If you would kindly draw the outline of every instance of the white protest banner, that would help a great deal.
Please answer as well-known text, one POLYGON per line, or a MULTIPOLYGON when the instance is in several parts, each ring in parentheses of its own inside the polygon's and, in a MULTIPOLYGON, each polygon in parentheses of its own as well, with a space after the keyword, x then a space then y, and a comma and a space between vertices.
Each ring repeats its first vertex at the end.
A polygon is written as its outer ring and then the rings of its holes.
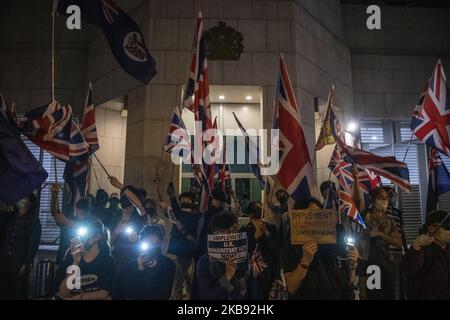
POLYGON ((247 260, 247 235, 244 231, 244 233, 222 234, 208 234, 208 252, 209 256, 215 260, 221 261, 225 263, 231 258, 236 260, 237 263, 243 262, 247 260))

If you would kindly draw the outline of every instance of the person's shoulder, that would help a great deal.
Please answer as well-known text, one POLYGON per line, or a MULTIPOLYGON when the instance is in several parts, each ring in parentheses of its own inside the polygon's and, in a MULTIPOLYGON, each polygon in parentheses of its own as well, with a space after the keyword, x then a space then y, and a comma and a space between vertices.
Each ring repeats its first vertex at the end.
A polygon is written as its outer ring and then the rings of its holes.
POLYGON ((162 255, 162 258, 161 258, 163 262, 163 264, 169 268, 175 268, 176 266, 175 262, 171 259, 166 256, 162 255))
POLYGON ((113 257, 109 254, 101 254, 100 257, 100 259, 103 264, 110 265, 114 267, 115 265, 115 261, 113 257))
POLYGON ((203 255, 199 258, 197 265, 198 263, 198 267, 203 267, 209 265, 210 261, 209 259, 209 255, 207 253, 203 255))

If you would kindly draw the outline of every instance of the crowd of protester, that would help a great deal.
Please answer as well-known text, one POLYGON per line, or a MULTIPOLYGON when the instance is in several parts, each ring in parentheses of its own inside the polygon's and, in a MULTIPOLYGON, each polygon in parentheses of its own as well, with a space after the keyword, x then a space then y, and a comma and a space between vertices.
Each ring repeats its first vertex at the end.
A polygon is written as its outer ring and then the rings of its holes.
MULTIPOLYGON (((130 299, 151 300, 184 299, 257 300, 280 299, 304 300, 315 299, 369 300, 394 299, 397 281, 403 284, 404 297, 411 299, 450 299, 450 217, 443 211, 429 212, 421 232, 401 258, 400 271, 396 273, 390 247, 402 248, 401 232, 392 218, 386 215, 391 200, 387 191, 381 187, 373 190, 370 208, 364 215, 367 228, 363 229, 342 216, 336 228, 337 240, 335 244, 320 244, 310 241, 300 245, 291 244, 290 220, 288 212, 288 194, 281 189, 268 199, 266 208, 261 202, 248 202, 242 209, 234 191, 217 187, 212 192, 207 212, 199 211, 199 195, 197 191, 177 193, 172 182, 167 188, 167 202, 147 196, 146 190, 124 185, 114 177, 110 177, 110 183, 118 191, 109 195, 104 189, 98 189, 95 196, 87 195, 76 202, 72 211, 60 210, 58 203, 59 185, 54 184, 51 189, 51 211, 56 223, 61 229, 53 298, 69 300, 130 299), (208 235, 247 233, 247 262, 238 262, 232 258, 225 262, 215 260, 208 254, 208 235), (367 268, 372 265, 379 266, 381 287, 371 290, 366 287, 367 268), (272 218, 269 223, 264 210, 269 210, 272 218), (79 269, 79 279, 73 278, 79 269)), ((29 195, 8 210, 0 213, 0 299, 26 299, 28 295, 28 279, 39 244, 41 229, 34 195, 29 195)), ((303 199, 293 204, 293 209, 301 210, 308 209, 336 208, 338 201, 334 184, 326 181, 320 188, 325 202, 314 199, 303 199)))

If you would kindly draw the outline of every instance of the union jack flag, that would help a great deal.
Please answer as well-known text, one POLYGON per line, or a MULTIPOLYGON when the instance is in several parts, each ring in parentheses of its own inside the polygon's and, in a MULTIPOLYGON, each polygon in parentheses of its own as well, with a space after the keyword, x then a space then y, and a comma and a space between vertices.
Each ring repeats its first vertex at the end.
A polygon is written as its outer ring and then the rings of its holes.
POLYGON ((273 125, 274 129, 279 129, 280 166, 277 176, 280 183, 290 196, 289 206, 291 207, 296 200, 307 197, 314 197, 318 198, 318 192, 317 185, 311 162, 307 144, 301 123, 300 114, 283 57, 280 55, 279 64, 280 69, 277 83, 274 110, 273 125))
POLYGON ((257 243, 257 245, 252 254, 250 264, 252 274, 254 278, 258 277, 258 275, 262 274, 268 267, 267 263, 264 260, 260 250, 257 243))
POLYGON ((335 144, 336 140, 336 137, 340 137, 342 133, 340 123, 338 118, 335 113, 334 107, 335 101, 335 89, 334 84, 330 91, 327 104, 327 111, 322 123, 320 134, 315 147, 315 151, 320 150, 327 145, 335 144))
POLYGON ((19 121, 18 126, 22 133, 28 137, 31 141, 51 154, 55 157, 63 161, 69 161, 71 157, 77 157, 89 152, 89 146, 86 142, 78 126, 72 119, 72 109, 69 105, 65 106, 61 106, 56 100, 52 102, 29 112, 19 121))
POLYGON ((358 192, 360 201, 358 208, 362 211, 368 209, 370 202, 370 196, 371 190, 377 187, 380 182, 380 177, 367 169, 362 169, 357 166, 343 160, 336 146, 329 163, 329 168, 338 179, 340 184, 351 194, 358 192), (358 185, 355 185, 355 180, 357 180, 358 185))
POLYGON ((341 156, 344 161, 357 165, 361 169, 367 169, 376 175, 384 177, 390 180, 395 184, 407 191, 411 191, 411 186, 409 180, 409 172, 407 164, 399 161, 394 157, 384 157, 376 155, 370 152, 366 151, 346 145, 342 140, 338 139, 337 142, 337 147, 341 156))
POLYGON ((92 95, 92 84, 90 83, 86 99, 81 126, 80 130, 81 129, 83 136, 90 147, 90 150, 92 153, 99 149, 99 143, 96 129, 95 114, 95 109, 93 104, 92 95))
POLYGON ((190 137, 188 133, 180 112, 178 108, 175 106, 172 116, 170 124, 167 138, 166 143, 163 148, 165 152, 175 152, 182 157, 189 157, 191 154, 191 148, 190 137))
POLYGON ((71 194, 71 203, 73 207, 77 200, 86 195, 89 186, 90 178, 90 173, 91 159, 88 152, 78 157, 73 158, 68 162, 66 162, 64 173, 64 179, 69 187, 71 194))
POLYGON ((437 63, 426 90, 420 99, 412 118, 411 124, 411 128, 417 138, 423 141, 428 145, 450 156, 450 97, 447 93, 447 86, 446 77, 440 59, 437 63))
POLYGON ((354 220, 366 230, 366 226, 364 220, 360 214, 355 204, 351 194, 341 185, 340 186, 339 194, 340 204, 340 211, 344 213, 348 216, 352 218, 354 220))
POLYGON ((203 32, 203 19, 201 13, 199 11, 194 37, 190 70, 190 75, 184 96, 184 102, 183 106, 194 112, 196 121, 202 121, 204 131, 213 127, 211 112, 211 109, 209 97, 209 86, 207 66, 207 47, 203 32))
POLYGON ((202 191, 200 204, 201 210, 207 208, 211 186, 210 182, 214 176, 214 168, 213 161, 210 162, 213 164, 204 164, 202 169, 197 164, 203 164, 203 157, 204 151, 209 145, 213 144, 213 138, 208 141, 203 141, 203 134, 208 130, 213 129, 212 115, 209 94, 209 86, 207 64, 207 47, 203 32, 203 19, 200 11, 199 12, 195 30, 192 51, 192 56, 190 68, 190 74, 183 100, 183 108, 186 108, 193 112, 196 123, 196 132, 201 133, 195 135, 196 142, 195 146, 201 146, 200 150, 194 150, 194 173, 202 191), (201 123, 201 128, 197 127, 197 122, 201 123), (207 181, 199 181, 205 179, 207 181))

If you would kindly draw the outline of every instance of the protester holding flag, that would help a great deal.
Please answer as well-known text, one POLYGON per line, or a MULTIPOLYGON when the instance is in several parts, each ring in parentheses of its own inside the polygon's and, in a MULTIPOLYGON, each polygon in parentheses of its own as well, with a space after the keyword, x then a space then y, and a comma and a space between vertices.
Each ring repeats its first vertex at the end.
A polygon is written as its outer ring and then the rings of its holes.
POLYGON ((279 245, 278 241, 277 230, 275 226, 262 220, 262 203, 258 202, 251 202, 247 209, 247 214, 251 219, 250 223, 238 231, 247 233, 248 249, 248 254, 250 261, 250 272, 248 282, 248 299, 257 300, 268 300, 275 282, 280 280, 280 268, 279 245))
MULTIPOLYGON (((310 241, 300 245, 289 245, 283 254, 282 262, 289 298, 295 300, 350 300, 354 299, 354 295, 356 275, 356 268, 358 263, 359 253, 356 247, 351 246, 347 252, 346 264, 338 267, 338 251, 336 245, 322 245, 318 246, 315 242, 310 241)), ((309 199, 304 199, 296 202, 294 209, 300 210, 309 209, 318 210, 322 207, 309 199)))
MULTIPOLYGON (((206 252, 199 260, 197 266, 197 283, 199 298, 201 300, 244 300, 247 296, 247 263, 237 263, 231 257, 228 262, 216 261, 206 252)), ((237 218, 232 214, 224 212, 216 215, 210 220, 209 230, 210 234, 231 234, 237 232, 237 218)))
POLYGON ((38 217, 37 202, 34 194, 30 194, 14 205, 14 211, 11 213, 0 213, 3 215, 7 215, 4 228, 4 234, 0 233, 0 299, 5 300, 28 300, 29 274, 33 266, 34 258, 39 246, 41 231, 41 225, 38 217))
POLYGON ((316 178, 314 174, 307 143, 300 118, 301 111, 298 106, 297 103, 283 56, 279 57, 279 71, 275 95, 275 99, 273 117, 273 129, 279 129, 281 138, 279 143, 280 155, 280 165, 277 175, 278 180, 290 197, 289 203, 291 208, 297 199, 312 197, 318 198, 319 194, 318 192, 316 178))
POLYGON ((440 300, 450 300, 450 294, 450 216, 447 212, 441 211, 433 211, 428 214, 426 218, 425 230, 426 234, 419 235, 413 242, 407 253, 403 256, 402 263, 402 268, 406 276, 407 294, 407 299, 440 300))
POLYGON ((382 188, 377 188, 373 190, 371 197, 372 203, 371 209, 365 214, 365 220, 367 228, 364 233, 369 237, 368 259, 367 262, 370 265, 378 265, 381 270, 381 290, 368 290, 367 295, 368 299, 378 300, 381 299, 385 300, 390 299, 394 299, 394 285, 395 279, 393 259, 389 249, 389 244, 398 248, 402 247, 401 235, 397 228, 394 220, 385 215, 389 204, 389 197, 386 191, 382 188))
POLYGON ((75 205, 75 209, 71 212, 61 212, 59 205, 58 195, 60 191, 60 185, 55 183, 51 188, 51 195, 50 210, 57 226, 61 228, 58 252, 56 260, 56 264, 60 264, 63 259, 67 255, 67 251, 70 245, 70 241, 76 234, 76 227, 78 223, 90 217, 92 209, 89 204, 88 198, 84 197, 78 200, 75 205))
POLYGON ((184 297, 189 297, 191 293, 192 287, 194 263, 194 259, 196 255, 196 251, 198 223, 202 213, 195 210, 194 203, 195 196, 189 192, 185 192, 180 194, 177 201, 174 184, 170 183, 167 189, 171 204, 171 215, 169 218, 173 224, 167 252, 176 256, 178 270, 174 289, 175 299, 181 299, 184 297))

